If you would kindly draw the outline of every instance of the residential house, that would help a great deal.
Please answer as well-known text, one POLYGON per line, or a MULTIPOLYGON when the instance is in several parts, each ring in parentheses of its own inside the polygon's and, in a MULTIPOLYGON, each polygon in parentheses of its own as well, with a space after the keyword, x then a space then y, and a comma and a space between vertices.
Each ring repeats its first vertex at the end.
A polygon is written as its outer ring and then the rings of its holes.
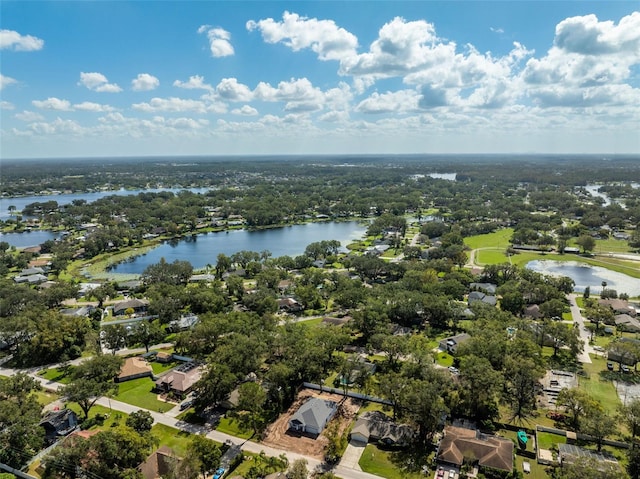
POLYGON ((64 409, 60 410, 47 412, 40 422, 39 425, 45 429, 45 438, 47 443, 52 443, 61 437, 65 437, 75 430, 78 426, 78 418, 75 412, 69 409, 64 409))
POLYGON ((605 306, 609 306, 614 313, 615 314, 627 314, 631 316, 635 317, 637 313, 634 307, 633 307, 626 301, 619 299, 599 299, 598 304, 605 306))
POLYGON ((80 317, 88 317, 96 308, 93 306, 89 305, 78 308, 68 308, 60 310, 61 315, 80 317))
POLYGON ((542 313, 540 311, 540 307, 536 304, 531 304, 533 305, 528 305, 525 309, 524 314, 523 312, 524 317, 532 319, 538 319, 542 317, 542 313))
POLYGON ((471 291, 478 291, 483 292, 490 295, 496 295, 497 285, 490 283, 483 283, 473 282, 475 283, 470 283, 469 287, 471 291))
POLYGON ((113 312, 114 316, 125 315, 127 310, 133 310, 134 314, 142 313, 147 311, 149 305, 149 301, 144 299, 138 299, 135 298, 123 301, 114 304, 113 308, 113 312))
POLYGON ((142 357, 132 357, 126 359, 123 364, 118 375, 115 379, 116 382, 123 382, 144 377, 153 377, 153 370, 150 364, 142 357))
POLYGON ((290 419, 289 424, 289 428, 297 432, 318 436, 323 430, 336 413, 339 405, 334 401, 314 397, 307 400, 290 419))
POLYGON ((466 333, 462 333, 455 336, 449 337, 444 339, 439 342, 439 349, 440 349, 451 354, 455 354, 459 346, 463 343, 472 337, 466 333))
POLYGON ((172 449, 166 446, 162 446, 154 452, 141 464, 137 468, 145 479, 159 479, 169 474, 174 471, 181 461, 172 449))
POLYGON ((513 464, 514 444, 511 440, 491 435, 484 434, 477 430, 451 426, 447 426, 444 431, 444 436, 440 443, 436 457, 436 461, 445 465, 460 467, 466 462, 480 467, 509 472, 513 471, 513 464))
POLYGON ((165 393, 172 393, 182 398, 191 391, 194 385, 202 377, 203 367, 194 362, 189 362, 172 369, 155 382, 155 388, 158 392, 165 393))
POLYGON ((619 314, 614 317, 616 327, 620 329, 627 332, 640 332, 640 321, 634 317, 627 314, 619 314))
POLYGON ((16 276, 13 278, 15 283, 20 284, 26 283, 31 285, 38 284, 45 282, 48 280, 47 276, 40 274, 31 274, 33 275, 20 276, 16 276))
POLYGON ((366 444, 369 442, 379 442, 388 446, 395 445, 407 445, 411 443, 415 436, 415 432, 409 425, 397 424, 390 417, 379 411, 370 411, 365 413, 357 419, 351 431, 350 436, 351 441, 361 444, 366 444))
POLYGON ((190 329, 196 325, 199 321, 199 317, 195 314, 181 315, 180 318, 176 320, 170 321, 167 327, 167 332, 179 332, 186 331, 190 329))
POLYGON ((304 308, 302 304, 298 302, 295 298, 289 297, 279 298, 277 301, 279 310, 289 312, 291 313, 296 312, 301 312, 304 308))
POLYGON ((496 296, 486 294, 480 291, 471 291, 468 296, 468 305, 471 306, 472 304, 480 302, 480 303, 487 304, 491 306, 496 306, 497 302, 496 296))

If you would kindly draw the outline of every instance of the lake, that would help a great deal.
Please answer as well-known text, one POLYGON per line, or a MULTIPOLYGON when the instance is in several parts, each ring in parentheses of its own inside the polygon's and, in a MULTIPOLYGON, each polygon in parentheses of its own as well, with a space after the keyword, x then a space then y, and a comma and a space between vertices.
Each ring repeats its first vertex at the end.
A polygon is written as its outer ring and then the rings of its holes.
POLYGON ((11 217, 8 210, 9 206, 16 206, 16 212, 20 212, 28 205, 32 203, 39 202, 55 201, 60 205, 70 204, 75 200, 84 200, 89 203, 105 197, 115 195, 119 196, 134 195, 141 193, 158 192, 162 192, 166 191, 174 193, 186 190, 196 193, 207 193, 211 188, 155 188, 151 189, 129 190, 123 189, 110 191, 106 191, 83 193, 59 194, 44 195, 17 197, 13 198, 9 197, 0 197, 0 219, 5 220, 11 217))
POLYGON ((572 278, 575 283, 575 291, 583 292, 588 285, 592 294, 599 294, 602 289, 602 282, 606 281, 607 285, 607 289, 613 289, 619 293, 625 293, 632 297, 636 297, 640 296, 640 280, 627 275, 609 270, 602 267, 593 266, 575 261, 568 262, 545 260, 535 260, 527 263, 526 268, 546 275, 557 276, 566 276, 572 278))
POLYGON ((112 268, 111 273, 140 274, 150 265, 158 263, 163 256, 168 263, 178 260, 188 260, 196 270, 216 263, 218 254, 222 253, 229 256, 242 250, 260 252, 268 249, 274 258, 287 255, 294 257, 303 253, 308 244, 324 240, 339 240, 343 247, 349 243, 362 238, 368 225, 362 222, 351 221, 347 222, 332 222, 312 223, 257 231, 239 230, 202 234, 174 241, 167 241, 160 246, 145 254, 131 259, 112 268))
POLYGON ((27 231, 19 233, 0 233, 0 241, 4 241, 17 248, 25 248, 39 245, 48 240, 54 240, 60 236, 60 233, 44 230, 36 230, 32 231, 27 231))

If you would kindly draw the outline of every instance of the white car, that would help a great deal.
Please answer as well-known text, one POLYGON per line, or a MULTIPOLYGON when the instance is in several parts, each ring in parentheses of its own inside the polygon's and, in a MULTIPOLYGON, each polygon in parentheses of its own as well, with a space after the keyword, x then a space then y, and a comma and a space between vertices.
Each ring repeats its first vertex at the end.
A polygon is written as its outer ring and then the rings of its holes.
POLYGON ((455 477, 455 470, 450 470, 449 473, 449 478, 452 479, 455 477))

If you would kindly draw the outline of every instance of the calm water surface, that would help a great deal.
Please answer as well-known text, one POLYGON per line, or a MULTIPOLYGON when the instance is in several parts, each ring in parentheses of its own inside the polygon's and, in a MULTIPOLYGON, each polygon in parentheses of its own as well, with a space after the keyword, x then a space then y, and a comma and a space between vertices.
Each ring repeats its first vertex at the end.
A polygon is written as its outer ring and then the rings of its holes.
POLYGON ((368 224, 352 221, 350 222, 336 222, 314 223, 257 231, 238 230, 225 232, 203 234, 175 241, 167 242, 147 253, 115 266, 111 271, 117 273, 140 274, 150 265, 158 263, 163 256, 168 263, 177 260, 188 260, 196 270, 216 263, 218 254, 222 253, 229 256, 242 250, 260 252, 266 250, 270 251, 273 257, 286 256, 296 256, 303 253, 308 244, 323 240, 339 240, 343 246, 363 237, 368 224))
POLYGON ((0 241, 4 241, 17 248, 25 248, 39 245, 48 240, 54 240, 60 236, 60 234, 55 232, 45 230, 41 231, 34 230, 36 231, 27 231, 19 233, 0 233, 0 241))
POLYGON ((575 283, 575 290, 582 293, 588 285, 592 293, 599 294, 602 289, 602 282, 606 281, 607 285, 607 289, 613 289, 619 293, 625 293, 632 297, 640 296, 640 280, 624 274, 608 270, 604 268, 573 261, 567 262, 544 260, 535 260, 526 264, 527 268, 540 273, 553 276, 566 276, 572 278, 575 283))

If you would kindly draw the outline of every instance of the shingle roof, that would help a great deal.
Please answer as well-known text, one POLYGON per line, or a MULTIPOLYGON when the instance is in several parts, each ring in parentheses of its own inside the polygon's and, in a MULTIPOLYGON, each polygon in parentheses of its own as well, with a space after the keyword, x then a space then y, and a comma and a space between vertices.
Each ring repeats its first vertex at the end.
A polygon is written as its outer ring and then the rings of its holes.
POLYGON ((324 426, 327 420, 335 411, 337 407, 337 403, 333 401, 316 398, 311 398, 305 402, 291 418, 292 422, 297 421, 306 426, 310 426, 320 431, 324 426))
POLYGON ((466 458, 477 462, 480 466, 509 471, 513 470, 513 441, 506 439, 482 434, 477 431, 463 428, 447 427, 438 452, 437 460, 453 464, 461 465, 466 458))

